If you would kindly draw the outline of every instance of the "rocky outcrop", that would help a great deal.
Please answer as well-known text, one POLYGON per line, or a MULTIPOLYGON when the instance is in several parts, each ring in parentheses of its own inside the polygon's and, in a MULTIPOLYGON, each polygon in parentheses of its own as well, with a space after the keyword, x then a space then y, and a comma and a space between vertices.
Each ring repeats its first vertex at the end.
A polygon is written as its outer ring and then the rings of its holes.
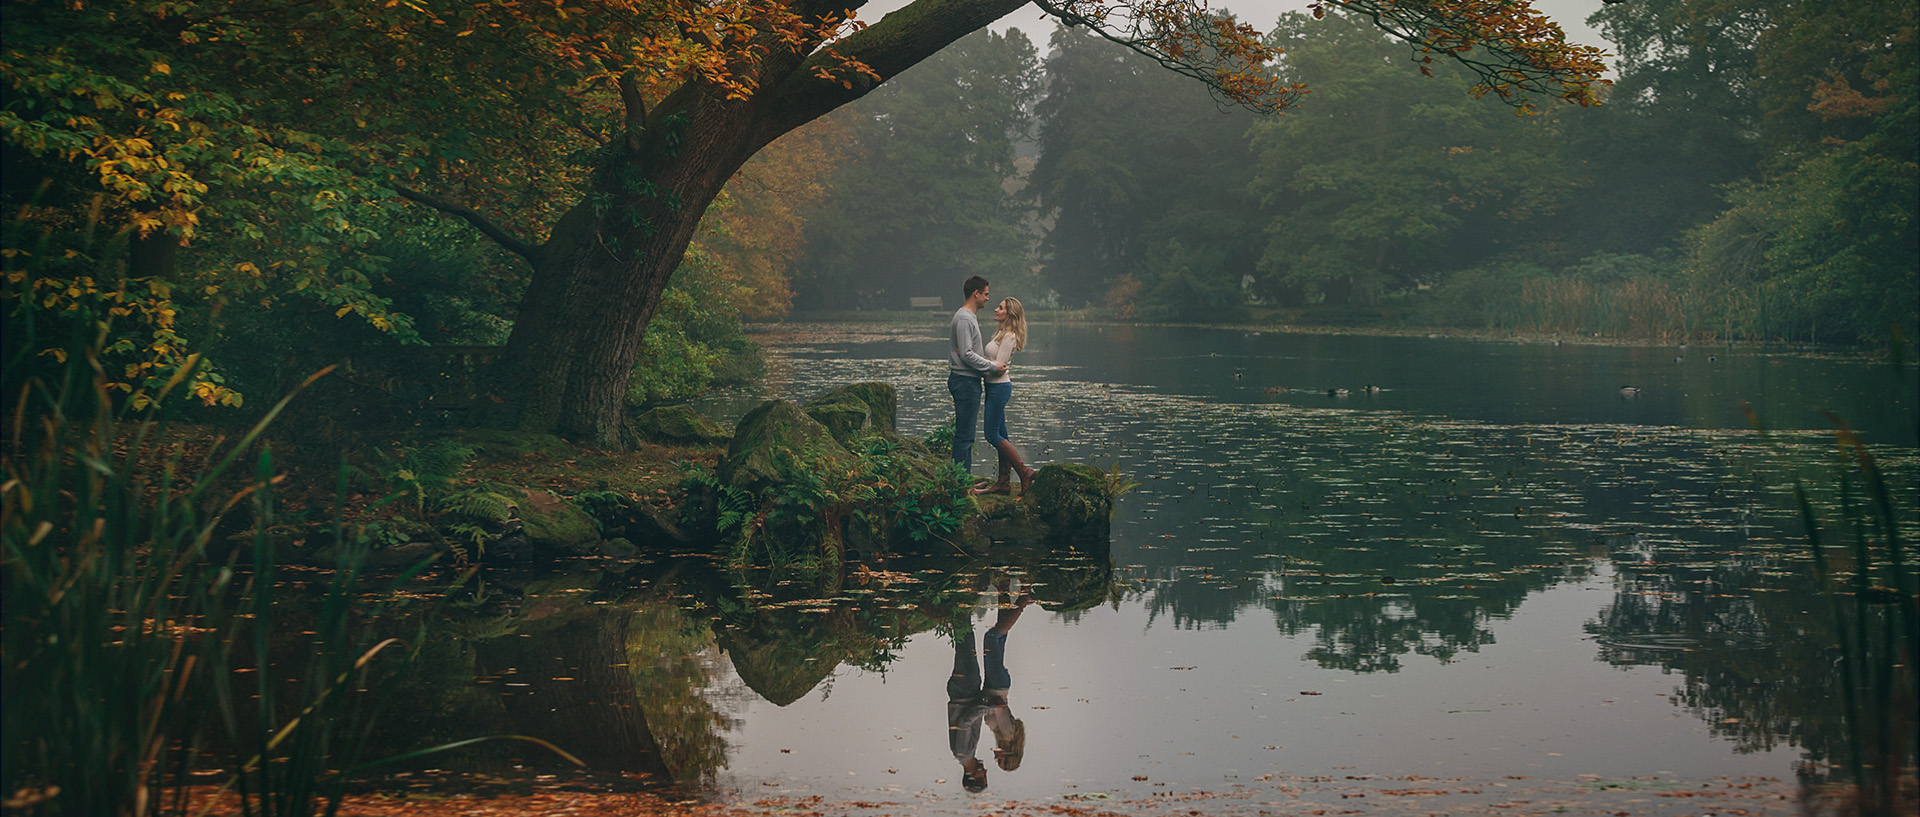
POLYGON ((897 413, 897 393, 893 385, 876 382, 865 382, 840 387, 822 394, 802 406, 802 411, 826 427, 835 439, 845 445, 861 432, 877 432, 890 434, 894 432, 897 413))
POLYGON ((844 460, 852 456, 825 426, 791 403, 783 400, 770 400, 749 412, 738 423, 726 455, 717 463, 716 476, 721 484, 756 492, 778 484, 784 479, 778 464, 783 457, 799 461, 809 459, 844 460))
POLYGON ((609 542, 626 541, 626 546, 603 548, 607 555, 617 558, 631 558, 623 555, 626 551, 640 547, 683 547, 691 542, 668 516, 644 502, 625 495, 612 492, 585 494, 581 499, 594 519, 599 522, 601 533, 609 542))
POLYGON ((1050 463, 1039 469, 1028 493, 1036 520, 1045 526, 1048 538, 1068 542, 1105 541, 1109 538, 1114 497, 1108 473, 1090 466, 1073 463, 1050 463))
POLYGON ((689 405, 660 406, 629 417, 629 430, 639 439, 665 445, 697 446, 726 445, 733 436, 718 423, 701 415, 689 405))

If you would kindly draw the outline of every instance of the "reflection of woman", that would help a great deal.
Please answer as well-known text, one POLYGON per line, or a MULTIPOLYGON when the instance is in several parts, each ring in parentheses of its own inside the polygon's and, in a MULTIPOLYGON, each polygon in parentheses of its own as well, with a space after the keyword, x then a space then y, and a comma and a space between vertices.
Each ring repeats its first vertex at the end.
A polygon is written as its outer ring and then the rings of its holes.
POLYGON ((987 767, 975 756, 982 726, 986 726, 995 736, 994 756, 1000 769, 1010 772, 1018 768, 1024 755, 1025 733, 1024 723, 1012 715, 1007 699, 1011 683, 1004 661, 1007 635, 1022 611, 1032 600, 1029 594, 1021 593, 1011 606, 1000 609, 995 625, 985 636, 986 673, 983 684, 971 629, 955 637, 954 669, 947 683, 950 748, 962 767, 962 785, 969 792, 979 792, 986 788, 987 767))
POLYGON ((979 491, 986 493, 1006 493, 1010 491, 1009 472, 1018 472, 1023 494, 1035 471, 1023 462, 1018 451, 1008 439, 1006 408, 1012 393, 1010 363, 1013 352, 1024 349, 1027 337, 1027 330, 1023 307, 1016 298, 1006 298, 996 308, 993 314, 999 326, 993 338, 986 346, 986 357, 1003 367, 998 375, 988 375, 985 381, 985 437, 999 454, 997 480, 979 491))

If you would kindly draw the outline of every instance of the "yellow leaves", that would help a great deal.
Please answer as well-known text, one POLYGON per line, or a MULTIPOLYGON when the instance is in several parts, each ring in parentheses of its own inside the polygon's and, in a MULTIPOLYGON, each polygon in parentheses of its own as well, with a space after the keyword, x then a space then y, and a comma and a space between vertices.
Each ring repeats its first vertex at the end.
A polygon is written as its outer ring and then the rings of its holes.
POLYGON ((336 310, 335 314, 336 318, 344 317, 353 311, 353 307, 349 305, 336 310))
POLYGON ((171 71, 170 65, 164 62, 155 61, 151 67, 152 72, 165 75, 170 75, 171 71))
POLYGON ((238 407, 243 404, 242 394, 222 385, 205 380, 196 380, 191 387, 193 395, 199 399, 206 406, 221 406, 238 407))
POLYGON ((142 237, 149 234, 155 229, 162 227, 163 223, 151 212, 137 210, 131 220, 131 224, 142 237))

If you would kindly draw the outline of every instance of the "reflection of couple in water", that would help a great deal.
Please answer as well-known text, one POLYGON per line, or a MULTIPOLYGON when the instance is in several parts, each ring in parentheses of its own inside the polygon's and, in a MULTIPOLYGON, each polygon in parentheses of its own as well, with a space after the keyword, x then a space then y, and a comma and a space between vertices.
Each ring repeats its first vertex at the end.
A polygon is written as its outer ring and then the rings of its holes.
POLYGON ((1033 602, 1030 594, 1023 592, 1016 597, 1002 584, 997 621, 984 637, 985 678, 975 648, 970 616, 965 622, 963 631, 954 633, 954 669, 947 683, 950 748, 962 767, 962 786, 969 792, 979 792, 986 788, 987 767, 975 756, 983 725, 994 734, 993 757, 1001 770, 1011 772, 1019 767, 1025 750, 1025 724, 1013 716, 1006 700, 1011 683, 1005 664, 1006 636, 1026 606, 1033 602))

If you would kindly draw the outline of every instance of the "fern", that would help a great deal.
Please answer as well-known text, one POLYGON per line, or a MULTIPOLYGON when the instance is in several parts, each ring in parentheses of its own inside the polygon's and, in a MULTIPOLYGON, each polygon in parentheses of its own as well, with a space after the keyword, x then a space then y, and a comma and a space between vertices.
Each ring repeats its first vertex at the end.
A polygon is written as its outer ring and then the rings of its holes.
POLYGON ((499 493, 484 489, 473 489, 454 494, 442 500, 441 505, 444 511, 498 524, 512 519, 517 514, 517 507, 511 500, 499 493))
POLYGON ((1117 460, 1106 475, 1106 487, 1109 498, 1115 498, 1143 484, 1122 474, 1117 460))
POLYGON ((485 528, 479 525, 468 523, 454 523, 445 529, 452 537, 448 547, 458 564, 469 564, 477 562, 484 555, 485 544, 492 537, 485 528))

